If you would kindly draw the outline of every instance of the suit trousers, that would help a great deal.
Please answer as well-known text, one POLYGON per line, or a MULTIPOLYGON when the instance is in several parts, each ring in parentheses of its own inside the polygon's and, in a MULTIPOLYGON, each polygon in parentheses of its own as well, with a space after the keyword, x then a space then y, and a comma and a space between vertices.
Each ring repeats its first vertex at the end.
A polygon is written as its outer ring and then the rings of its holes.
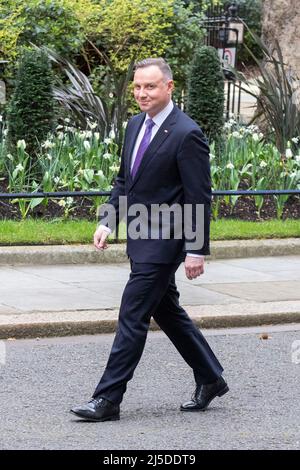
POLYGON ((122 297, 116 334, 105 370, 101 379, 95 390, 93 397, 99 396, 118 404, 122 401, 128 382, 132 377, 135 369, 142 355, 150 323, 151 315, 160 327, 168 336, 183 358, 193 370, 196 383, 201 384, 214 382, 222 373, 223 369, 204 337, 189 317, 185 311, 179 304, 179 294, 175 281, 175 273, 180 264, 161 264, 139 263, 131 261, 131 272, 122 297))

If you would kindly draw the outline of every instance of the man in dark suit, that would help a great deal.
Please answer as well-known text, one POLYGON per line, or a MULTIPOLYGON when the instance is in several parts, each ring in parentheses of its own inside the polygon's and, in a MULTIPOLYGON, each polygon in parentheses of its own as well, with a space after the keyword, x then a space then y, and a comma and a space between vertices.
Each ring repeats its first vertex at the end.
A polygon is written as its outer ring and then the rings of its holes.
POLYGON ((184 260, 187 279, 193 279, 204 273, 204 255, 209 254, 209 225, 211 196, 209 154, 207 142, 199 126, 176 106, 171 99, 173 84, 171 68, 163 59, 146 59, 136 64, 134 76, 134 96, 142 112, 130 120, 127 126, 120 167, 108 205, 102 207, 100 223, 94 235, 94 246, 101 250, 108 248, 106 239, 121 218, 120 199, 126 197, 127 235, 127 252, 131 265, 130 277, 124 290, 120 308, 118 327, 106 368, 91 400, 87 403, 73 408, 71 412, 87 420, 103 421, 119 419, 121 401, 131 378, 143 352, 151 316, 168 336, 194 373, 196 388, 192 400, 180 406, 182 411, 203 411, 215 397, 224 395, 229 389, 222 376, 223 369, 203 336, 179 304, 179 295, 175 282, 175 272, 184 260), (154 217, 151 209, 163 206, 162 216, 156 220, 154 229, 150 227, 154 217), (167 217, 166 207, 180 209, 184 217, 178 219, 177 214, 167 217), (116 218, 109 214, 109 206, 115 210, 116 218), (144 216, 134 217, 136 208, 144 216), (204 215, 199 220, 198 213, 204 215))

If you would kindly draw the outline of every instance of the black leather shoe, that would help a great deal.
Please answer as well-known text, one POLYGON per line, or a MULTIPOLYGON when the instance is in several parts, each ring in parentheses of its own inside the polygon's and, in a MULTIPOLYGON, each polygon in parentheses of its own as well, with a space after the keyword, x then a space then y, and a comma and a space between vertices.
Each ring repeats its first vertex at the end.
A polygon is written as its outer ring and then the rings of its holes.
POLYGON ((213 399, 218 396, 220 397, 229 391, 229 387, 225 381, 221 376, 218 380, 212 383, 208 384, 197 385, 195 392, 190 401, 185 403, 181 405, 181 411, 202 411, 206 410, 208 406, 213 399))
POLYGON ((111 421, 120 419, 120 409, 119 405, 117 405, 103 398, 100 397, 92 399, 86 404, 72 408, 70 412, 86 420, 93 421, 111 421))

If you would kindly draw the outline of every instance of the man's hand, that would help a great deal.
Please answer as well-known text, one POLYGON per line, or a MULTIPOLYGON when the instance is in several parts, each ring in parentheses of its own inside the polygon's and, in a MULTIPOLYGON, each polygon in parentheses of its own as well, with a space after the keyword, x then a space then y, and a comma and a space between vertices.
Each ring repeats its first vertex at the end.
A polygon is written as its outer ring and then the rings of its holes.
POLYGON ((187 278, 190 280, 194 279, 204 273, 204 256, 199 257, 195 257, 187 255, 185 259, 185 270, 187 278))
POLYGON ((106 239, 110 233, 109 231, 105 229, 101 226, 99 226, 95 232, 94 235, 94 245, 97 249, 102 251, 108 248, 108 243, 107 245, 106 239))

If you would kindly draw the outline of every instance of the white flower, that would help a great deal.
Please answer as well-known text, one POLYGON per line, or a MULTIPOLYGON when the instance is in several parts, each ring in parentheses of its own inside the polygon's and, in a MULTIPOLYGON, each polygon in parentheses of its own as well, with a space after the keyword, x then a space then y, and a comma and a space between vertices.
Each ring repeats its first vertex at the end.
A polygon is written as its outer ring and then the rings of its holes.
POLYGON ((53 155, 47 154, 47 158, 50 162, 51 161, 53 157, 51 156, 53 155))
POLYGON ((91 129, 95 129, 97 127, 97 123, 96 122, 92 122, 88 121, 88 125, 90 128, 91 129))
POLYGON ((73 160, 73 156, 72 153, 68 152, 70 153, 68 155, 70 160, 73 160))
POLYGON ((8 129, 6 129, 3 131, 3 135, 6 137, 8 133, 8 129))
POLYGON ((104 143, 108 145, 112 143, 112 142, 111 138, 105 138, 104 141, 104 143))
POLYGON ((299 141, 299 137, 295 137, 291 139, 293 143, 298 144, 299 141))
POLYGON ((24 150, 26 147, 26 143, 24 139, 20 140, 18 140, 17 144, 17 148, 20 148, 24 150))
POLYGON ((103 154, 103 158, 106 159, 110 159, 112 156, 112 154, 107 152, 103 154))
POLYGON ((228 122, 227 121, 224 125, 224 128, 227 129, 231 129, 231 124, 228 122))
POLYGON ((63 128, 63 126, 62 125, 58 125, 56 128, 56 130, 64 129, 63 128))
POLYGON ((70 123, 70 119, 69 118, 65 118, 64 120, 66 123, 70 123))
POLYGON ((237 138, 241 137, 240 136, 239 132, 235 131, 232 133, 233 138, 234 137, 237 138))
POLYGON ((100 133, 98 132, 94 132, 94 136, 96 140, 99 140, 100 136, 100 133))
POLYGON ((15 169, 15 170, 19 171, 23 171, 24 169, 23 165, 22 164, 18 164, 15 169))
POLYGON ((83 143, 84 147, 87 151, 89 151, 91 147, 89 141, 85 140, 83 143))
POLYGON ((103 178, 104 178, 104 174, 102 170, 100 170, 95 174, 97 175, 103 178))
POLYGON ((3 116, 1 114, 0 116, 0 122, 4 121, 3 120, 3 116))
POLYGON ((259 139, 259 134, 255 133, 252 134, 252 138, 254 141, 258 141, 259 139))
POLYGON ((60 179, 57 175, 55 178, 54 176, 54 181, 56 184, 60 182, 60 179))
POLYGON ((57 137, 59 140, 63 140, 64 138, 64 133, 62 132, 58 132, 57 137))
POLYGON ((293 156, 293 154, 290 148, 287 148, 286 151, 285 155, 287 159, 288 158, 292 158, 293 156))
POLYGON ((122 123, 122 126, 125 130, 126 128, 128 123, 129 122, 125 121, 122 123))
POLYGON ((46 148, 45 149, 49 148, 53 148, 55 145, 54 143, 48 140, 46 140, 42 145, 42 147, 46 148))
POLYGON ((299 162, 300 162, 300 155, 296 155, 295 158, 296 161, 299 162))
POLYGON ((9 153, 8 152, 7 157, 8 159, 13 160, 13 155, 9 153))
POLYGON ((60 205, 58 206, 65 207, 66 205, 66 201, 63 199, 61 199, 58 204, 60 205))
POLYGON ((211 153, 209 153, 209 155, 210 159, 214 159, 215 157, 215 155, 211 153))
POLYGON ((113 98, 113 96, 114 96, 112 92, 109 93, 109 98, 113 98))
POLYGON ((260 163, 260 167, 263 168, 267 166, 267 164, 263 159, 260 163))
POLYGON ((82 131, 78 133, 78 136, 82 139, 90 138, 92 135, 92 131, 82 131))
POLYGON ((249 134, 258 133, 259 131, 259 130, 258 126, 254 125, 248 125, 246 129, 249 134))
POLYGON ((290 175, 291 178, 295 178, 297 176, 297 172, 292 172, 290 175))
POLYGON ((263 133, 260 132, 259 135, 259 139, 262 139, 264 137, 263 133))
POLYGON ((112 129, 109 134, 109 136, 111 139, 115 139, 116 136, 114 130, 112 129))
POLYGON ((108 168, 111 169, 109 170, 116 172, 114 171, 119 171, 119 166, 115 165, 112 166, 108 168))
POLYGON ((226 165, 226 168, 230 169, 234 169, 234 165, 230 162, 226 165))

